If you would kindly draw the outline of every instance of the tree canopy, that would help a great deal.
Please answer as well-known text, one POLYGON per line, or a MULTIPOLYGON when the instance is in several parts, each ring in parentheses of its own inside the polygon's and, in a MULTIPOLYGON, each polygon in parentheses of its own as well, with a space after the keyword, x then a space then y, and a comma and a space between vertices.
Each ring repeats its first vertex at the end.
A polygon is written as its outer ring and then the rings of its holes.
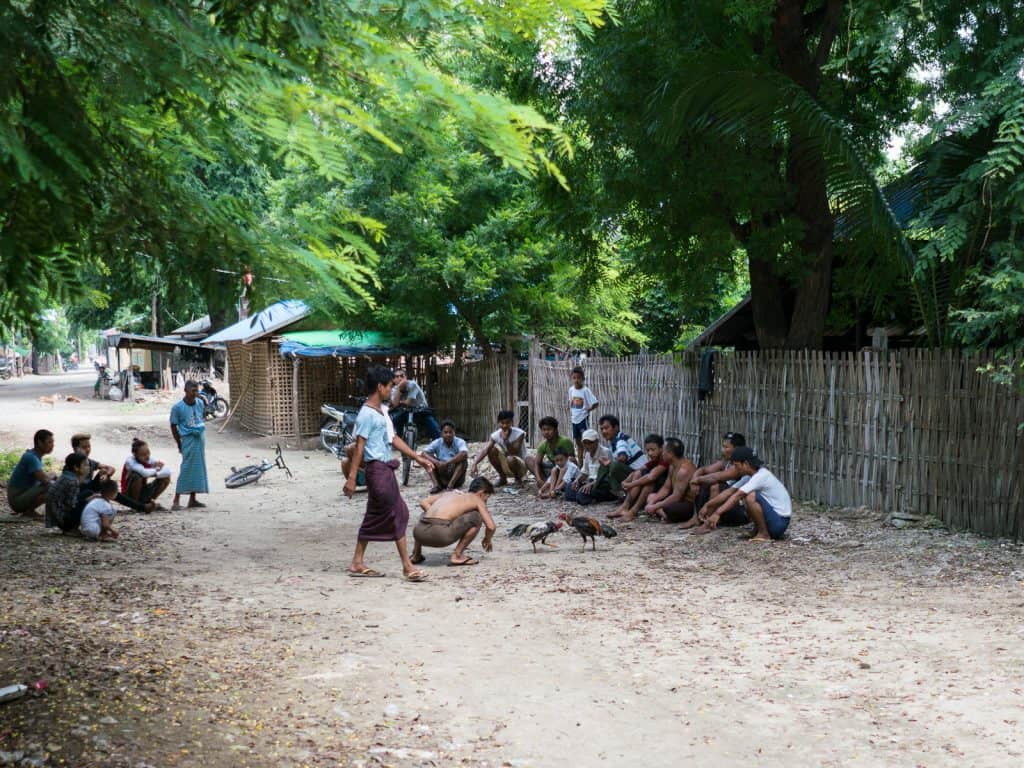
POLYGON ((0 328, 29 328, 59 303, 78 327, 156 313, 159 327, 209 311, 217 326, 229 319, 243 273, 255 274, 251 300, 258 306, 283 297, 305 298, 341 324, 363 323, 444 345, 472 341, 484 349, 505 335, 529 330, 559 345, 616 351, 677 348, 749 291, 760 347, 821 347, 826 333, 892 321, 917 330, 924 343, 987 346, 1021 357, 1024 273, 1017 232, 1024 201, 1024 2, 952 0, 922 5, 885 0, 689 0, 685 2, 568 0, 461 3, 128 2, 112 4, 73 0, 61 3, 8 2, 0 5, 0 41, 8 61, 0 74, 0 328), (894 193, 910 203, 897 215, 889 203, 894 193))

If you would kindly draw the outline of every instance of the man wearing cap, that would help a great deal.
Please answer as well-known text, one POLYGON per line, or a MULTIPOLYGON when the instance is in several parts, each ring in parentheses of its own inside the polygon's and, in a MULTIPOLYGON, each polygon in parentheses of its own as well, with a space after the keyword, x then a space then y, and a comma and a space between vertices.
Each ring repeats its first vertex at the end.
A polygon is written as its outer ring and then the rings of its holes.
POLYGON ((781 482, 765 466, 763 462, 750 447, 743 446, 733 449, 732 460, 744 474, 750 475, 749 480, 730 490, 730 497, 710 515, 704 524, 713 530, 718 523, 719 518, 743 500, 748 516, 755 526, 749 537, 751 541, 764 542, 782 538, 791 520, 792 504, 790 495, 781 482))
POLYGON ((610 449, 600 445, 598 431, 588 428, 582 434, 581 441, 583 448, 583 456, 580 470, 571 486, 567 485, 564 491, 564 499, 568 502, 575 502, 585 506, 596 502, 613 500, 614 498, 608 486, 607 476, 609 467, 613 461, 610 449))

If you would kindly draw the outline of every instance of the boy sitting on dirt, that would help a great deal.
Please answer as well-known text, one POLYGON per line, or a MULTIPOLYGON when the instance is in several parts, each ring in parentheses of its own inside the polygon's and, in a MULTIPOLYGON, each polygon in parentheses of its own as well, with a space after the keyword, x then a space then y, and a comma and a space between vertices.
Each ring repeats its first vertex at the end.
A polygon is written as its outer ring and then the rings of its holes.
POLYGON ((470 475, 476 477, 478 473, 478 464, 486 457, 499 476, 498 486, 505 486, 511 476, 517 484, 522 484, 527 470, 526 464, 525 431, 513 425, 514 413, 509 410, 502 410, 497 415, 498 429, 490 435, 488 442, 483 446, 470 467, 470 475))
POLYGON ((642 469, 633 471, 621 484, 627 494, 621 505, 610 514, 608 518, 620 518, 625 522, 635 519, 638 513, 643 510, 651 493, 660 489, 666 481, 671 461, 663 456, 664 439, 659 434, 650 434, 645 440, 644 449, 648 460, 642 469))
POLYGON ((554 466, 549 475, 547 480, 539 491, 539 499, 552 499, 560 494, 564 494, 566 488, 571 487, 580 471, 572 455, 573 449, 564 447, 555 448, 553 456, 554 466))
POLYGON ((458 542, 449 560, 448 566, 468 566, 475 565, 479 562, 465 554, 466 548, 477 536, 482 525, 487 529, 481 547, 487 552, 492 551, 492 540, 496 527, 487 507, 487 500, 493 493, 493 487, 490 481, 482 477, 477 477, 471 482, 468 493, 450 491, 430 496, 420 503, 423 513, 413 532, 415 544, 411 559, 414 564, 422 563, 425 559, 422 553, 423 546, 441 548, 458 542))
POLYGON ((764 467, 764 463, 749 446, 735 448, 732 454, 732 462, 738 466, 742 473, 751 476, 741 485, 730 489, 730 497, 706 520, 705 525, 713 530, 717 525, 719 517, 744 500, 747 514, 755 528, 748 536, 751 541, 766 542, 782 538, 790 523, 792 512, 791 498, 787 490, 774 474, 764 467))
POLYGON ((152 460, 150 448, 146 442, 136 438, 132 442, 132 453, 124 462, 121 479, 121 491, 128 497, 143 505, 147 505, 151 502, 156 506, 156 499, 170 485, 171 469, 162 462, 152 460))
POLYGON ((646 507, 647 513, 658 517, 664 522, 675 523, 684 523, 696 519, 691 482, 697 466, 686 456, 682 442, 674 437, 665 440, 664 455, 669 461, 668 481, 661 488, 649 496, 646 507))
POLYGON ((118 534, 112 527, 112 523, 115 513, 111 503, 118 495, 118 485, 116 481, 107 479, 100 482, 99 487, 99 494, 90 499, 83 509, 79 529, 85 539, 108 542, 118 539, 118 534))
POLYGON ((76 511, 79 494, 82 486, 87 480, 90 468, 87 457, 77 452, 73 452, 66 457, 62 473, 57 480, 48 486, 45 513, 45 526, 49 529, 59 529, 62 533, 78 528, 80 520, 80 512, 76 511))
POLYGON ((430 443, 420 454, 432 464, 432 469, 428 471, 433 481, 432 493, 459 488, 463 485, 468 467, 468 447, 465 441, 457 436, 454 421, 446 420, 441 423, 441 436, 430 443))
POLYGON ((526 462, 528 467, 534 476, 539 488, 545 484, 555 464, 553 456, 555 451, 560 448, 564 448, 571 453, 575 449, 572 440, 559 434, 559 423, 554 417, 548 416, 541 419, 538 424, 542 439, 536 448, 535 455, 527 457, 526 462))

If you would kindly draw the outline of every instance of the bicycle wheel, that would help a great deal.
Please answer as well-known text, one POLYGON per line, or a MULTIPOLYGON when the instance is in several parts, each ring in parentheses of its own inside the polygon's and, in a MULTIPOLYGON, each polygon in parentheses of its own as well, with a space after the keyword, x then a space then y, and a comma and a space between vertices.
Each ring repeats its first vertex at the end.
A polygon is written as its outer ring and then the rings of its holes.
POLYGON ((250 466, 241 469, 234 472, 225 479, 225 484, 227 488, 232 489, 242 487, 258 480, 263 474, 262 470, 256 466, 250 466))
MULTIPOLYGON (((417 430, 415 426, 410 425, 403 431, 403 439, 411 450, 415 450, 417 439, 417 430)), ((411 471, 412 459, 407 456, 403 455, 402 462, 402 485, 407 487, 411 471)))
POLYGON ((321 422, 320 435, 320 439, 322 447, 339 458, 343 457, 345 445, 348 441, 341 424, 336 420, 332 418, 326 418, 321 422))
POLYGON ((219 419, 225 417, 229 409, 229 403, 223 398, 218 396, 213 399, 212 408, 215 418, 219 419))

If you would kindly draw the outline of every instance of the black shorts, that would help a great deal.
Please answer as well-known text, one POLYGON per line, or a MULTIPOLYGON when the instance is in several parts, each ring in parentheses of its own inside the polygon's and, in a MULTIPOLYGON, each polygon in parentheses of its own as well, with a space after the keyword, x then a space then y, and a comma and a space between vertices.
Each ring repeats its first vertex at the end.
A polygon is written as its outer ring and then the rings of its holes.
POLYGON ((574 441, 578 443, 582 441, 583 432, 589 428, 589 417, 580 422, 580 423, 572 423, 572 432, 574 441))

